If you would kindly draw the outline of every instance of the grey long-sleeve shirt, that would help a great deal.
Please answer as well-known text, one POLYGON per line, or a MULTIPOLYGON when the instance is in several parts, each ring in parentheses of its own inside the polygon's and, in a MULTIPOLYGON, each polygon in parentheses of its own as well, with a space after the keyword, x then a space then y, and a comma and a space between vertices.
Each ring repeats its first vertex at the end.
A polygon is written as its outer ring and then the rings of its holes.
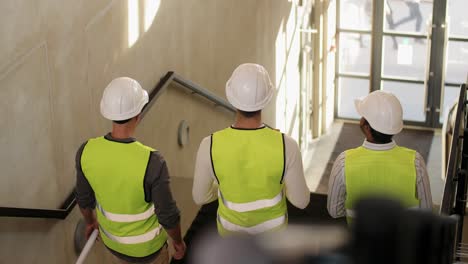
MULTIPOLYGON (((167 165, 160 152, 156 151, 151 152, 142 188, 144 188, 145 200, 154 204, 156 214, 161 225, 166 229, 170 229, 175 228, 180 221, 180 212, 172 196, 169 184, 170 182, 167 165)), ((78 205, 82 208, 89 208, 94 209, 96 205, 96 199, 92 188, 85 176, 81 167, 81 157, 87 142, 85 142, 78 150, 76 156, 76 185, 75 194, 78 205)), ((121 139, 112 138, 109 132, 104 138, 108 140, 120 143, 131 143, 137 140, 133 138, 121 139)))

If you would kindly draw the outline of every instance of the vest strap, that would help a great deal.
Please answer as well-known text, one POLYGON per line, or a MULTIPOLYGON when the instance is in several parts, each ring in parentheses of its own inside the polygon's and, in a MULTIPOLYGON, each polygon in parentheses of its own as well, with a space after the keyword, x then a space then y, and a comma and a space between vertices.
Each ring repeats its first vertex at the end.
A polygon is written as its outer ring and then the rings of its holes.
POLYGON ((112 213, 105 211, 97 202, 97 207, 100 212, 108 219, 114 222, 134 222, 148 219, 153 216, 154 216, 154 205, 151 205, 149 209, 142 213, 138 214, 118 214, 112 213))
POLYGON ((231 210, 238 212, 246 212, 271 207, 276 205, 282 201, 283 197, 283 193, 282 191, 272 199, 263 199, 245 203, 236 203, 228 201, 224 198, 220 190, 218 188, 218 194, 221 198, 224 205, 231 210))
POLYGON ((160 234, 162 228, 160 224, 157 228, 156 228, 148 232, 141 235, 133 236, 128 236, 124 237, 116 236, 112 234, 107 231, 100 225, 99 224, 99 229, 110 239, 116 242, 123 244, 133 244, 144 243, 152 240, 157 236, 160 234))
POLYGON ((242 232, 250 234, 255 234, 262 233, 280 226, 284 224, 286 221, 286 215, 281 216, 264 222, 254 226, 248 227, 244 227, 230 222, 222 217, 218 214, 217 218, 218 218, 219 223, 227 230, 231 232, 242 232))

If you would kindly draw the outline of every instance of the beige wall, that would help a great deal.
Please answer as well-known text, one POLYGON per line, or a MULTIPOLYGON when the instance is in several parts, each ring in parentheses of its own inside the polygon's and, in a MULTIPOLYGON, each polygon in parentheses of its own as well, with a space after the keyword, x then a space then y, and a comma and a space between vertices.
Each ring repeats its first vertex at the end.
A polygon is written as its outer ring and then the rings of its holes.
MULTIPOLYGON (((19 0, 0 1, 0 124, 2 128, 0 135, 0 165, 3 169, 0 181, 0 206, 55 208, 59 206, 74 186, 74 158, 76 149, 88 138, 101 135, 109 130, 109 124, 99 114, 99 100, 104 87, 113 78, 124 75, 138 79, 143 87, 150 90, 165 72, 172 70, 224 97, 224 85, 233 69, 242 62, 255 62, 264 64, 270 72, 273 81, 278 87, 278 96, 264 113, 266 122, 298 137, 299 80, 297 64, 300 46, 299 22, 301 11, 288 0, 45 0, 39 1, 19 0)), ((209 104, 205 101, 178 88, 170 87, 159 99, 146 117, 137 135, 141 141, 162 151, 168 162, 171 175, 177 177, 192 178, 195 155, 200 140, 214 131, 230 124, 232 115, 209 104), (183 149, 177 145, 177 128, 181 120, 187 120, 190 126, 190 144, 183 149)), ((0 219, 0 260, 15 263, 71 263, 75 257, 72 244, 73 230, 80 214, 76 210, 65 220, 0 219)), ((92 253, 89 263, 102 263, 100 250, 92 253)))

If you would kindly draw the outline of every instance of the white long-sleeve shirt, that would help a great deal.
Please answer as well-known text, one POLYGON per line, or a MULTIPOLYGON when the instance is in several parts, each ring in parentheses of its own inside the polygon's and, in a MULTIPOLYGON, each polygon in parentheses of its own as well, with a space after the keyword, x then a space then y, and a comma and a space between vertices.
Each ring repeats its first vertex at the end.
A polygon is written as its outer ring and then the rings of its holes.
MULTIPOLYGON (((294 139, 286 135, 284 136, 285 150, 285 165, 284 180, 286 195, 287 199, 295 206, 301 209, 305 208, 308 205, 310 197, 310 192, 306 184, 304 174, 301 153, 297 144, 294 139)), ((195 167, 194 182, 192 192, 193 198, 196 204, 201 205, 216 200, 217 196, 218 185, 212 168, 210 152, 211 142, 211 135, 203 139, 198 150, 195 167)))
MULTIPOLYGON (((345 172, 345 152, 342 152, 335 161, 330 175, 329 184, 327 204, 327 208, 330 215, 335 218, 342 217, 346 215, 345 203, 346 199, 345 172)), ((418 198, 420 202, 420 208, 432 210, 432 198, 428 174, 423 157, 416 151, 415 159, 416 179, 416 186, 418 198)), ((363 147, 371 150, 380 151, 390 150, 398 145, 394 141, 386 144, 374 144, 364 140, 363 147)))

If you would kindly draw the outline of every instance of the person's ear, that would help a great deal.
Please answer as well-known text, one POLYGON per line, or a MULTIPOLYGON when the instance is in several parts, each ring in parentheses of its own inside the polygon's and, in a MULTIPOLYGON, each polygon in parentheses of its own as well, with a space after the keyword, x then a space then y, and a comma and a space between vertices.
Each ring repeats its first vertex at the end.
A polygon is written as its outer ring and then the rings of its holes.
POLYGON ((136 124, 139 124, 141 120, 141 114, 139 114, 135 117, 136 121, 136 124))

